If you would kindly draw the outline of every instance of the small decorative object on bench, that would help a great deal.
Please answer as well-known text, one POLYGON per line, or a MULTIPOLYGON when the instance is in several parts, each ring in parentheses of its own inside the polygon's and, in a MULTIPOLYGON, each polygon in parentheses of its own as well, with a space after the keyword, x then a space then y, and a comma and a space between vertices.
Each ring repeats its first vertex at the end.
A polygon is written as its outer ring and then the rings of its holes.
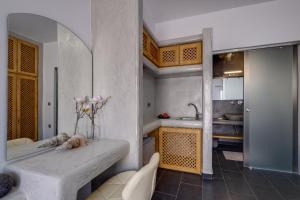
POLYGON ((14 185, 14 180, 10 175, 6 174, 0 174, 0 198, 1 198, 8 194, 11 190, 14 185))
POLYGON ((95 117, 99 110, 101 110, 111 97, 104 98, 101 96, 99 96, 91 97, 86 96, 84 97, 75 98, 76 106, 75 108, 76 110, 77 117, 75 125, 75 129, 74 134, 76 135, 78 127, 78 123, 81 118, 85 118, 83 117, 86 116, 91 120, 91 139, 95 139, 95 133, 94 135, 95 127, 95 117))
POLYGON ((169 119, 170 118, 169 114, 165 112, 166 113, 163 113, 159 115, 158 116, 159 119, 169 119))
POLYGON ((97 114, 99 110, 101 110, 111 97, 104 98, 101 96, 95 96, 97 97, 90 98, 89 101, 91 105, 91 109, 90 112, 87 112, 87 115, 91 121, 92 124, 91 129, 92 138, 90 139, 95 139, 95 133, 94 135, 95 126, 95 122, 94 122, 96 114, 97 114))
POLYGON ((87 144, 87 141, 85 136, 79 135, 73 135, 70 139, 65 142, 55 150, 65 150, 69 149, 78 148, 84 146, 88 145, 87 144))
POLYGON ((65 142, 70 138, 67 133, 60 133, 62 134, 58 134, 58 135, 47 140, 40 145, 39 144, 38 148, 53 147, 61 145, 65 142))
POLYGON ((83 118, 90 109, 89 98, 88 96, 86 96, 82 97, 74 98, 75 102, 76 118, 75 128, 74 132, 75 136, 77 134, 78 124, 80 119, 83 118))

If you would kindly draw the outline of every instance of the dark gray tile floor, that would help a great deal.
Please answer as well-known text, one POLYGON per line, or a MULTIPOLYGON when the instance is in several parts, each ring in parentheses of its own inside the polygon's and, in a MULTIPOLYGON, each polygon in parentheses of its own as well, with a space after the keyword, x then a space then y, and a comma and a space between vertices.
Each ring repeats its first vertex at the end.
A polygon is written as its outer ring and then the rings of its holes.
POLYGON ((202 180, 202 176, 162 169, 158 170, 156 189, 152 200, 300 200, 300 176, 291 174, 257 170, 250 170, 243 167, 243 163, 239 162, 226 160, 221 150, 214 150, 213 155, 213 165, 214 171, 213 180, 202 180))

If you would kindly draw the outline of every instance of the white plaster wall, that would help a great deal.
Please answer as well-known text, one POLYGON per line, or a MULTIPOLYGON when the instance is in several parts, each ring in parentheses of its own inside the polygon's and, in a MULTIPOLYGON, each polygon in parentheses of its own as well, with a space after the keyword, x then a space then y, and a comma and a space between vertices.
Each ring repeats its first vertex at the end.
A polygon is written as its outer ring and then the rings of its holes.
POLYGON ((140 75, 142 78, 141 47, 141 36, 142 26, 140 13, 141 7, 141 1, 137 0, 128 0, 124 1, 116 0, 92 0, 93 53, 94 73, 94 95, 112 96, 110 100, 104 108, 97 121, 97 134, 102 137, 109 138, 125 139, 130 142, 130 153, 121 164, 121 169, 137 169, 141 164, 141 152, 142 140, 141 136, 142 108, 142 99, 140 99, 140 75))
POLYGON ((300 28, 299 24, 300 14, 299 10, 300 6, 300 0, 277 0, 275 1, 226 10, 211 13, 164 22, 156 24, 154 33, 160 41, 198 34, 201 33, 203 28, 208 27, 213 27, 213 51, 249 47, 300 40, 300 28))
MULTIPOLYGON (((80 39, 75 35, 62 25, 58 24, 58 133, 65 132, 70 135, 74 134, 76 119, 75 107, 75 103, 74 98, 77 97, 92 96, 92 55, 90 51, 80 39)), ((87 136, 90 131, 90 120, 86 117, 79 120, 78 134, 82 134, 87 136)))
POLYGON ((62 23, 67 26, 73 31, 89 45, 87 46, 91 46, 91 34, 90 11, 91 7, 90 0, 2 0, 0 3, 0 73, 0 141, 0 171, 5 163, 6 153, 6 135, 7 129, 6 125, 7 121, 7 55, 7 25, 6 18, 9 13, 30 13, 42 15, 50 18, 62 23))
POLYGON ((148 29, 148 32, 149 30, 152 34, 155 29, 155 23, 152 19, 152 14, 150 10, 144 5, 143 6, 143 17, 144 25, 146 25, 148 29))
POLYGON ((50 138, 54 136, 55 132, 54 128, 54 113, 55 115, 54 108, 54 68, 58 66, 58 43, 56 42, 52 42, 48 43, 44 43, 43 46, 43 88, 42 92, 43 98, 42 104, 43 112, 43 129, 42 127, 43 132, 42 134, 44 139, 50 138), (51 128, 48 127, 48 124, 51 124, 51 128), (49 107, 48 102, 52 103, 49 107))
POLYGON ((144 70, 143 79, 143 123, 145 124, 154 120, 155 118, 156 120, 156 114, 155 110, 156 106, 156 100, 155 95, 156 97, 156 79, 144 70), (150 102, 150 106, 148 105, 150 102))
POLYGON ((202 76, 194 76, 192 77, 169 78, 161 79, 157 79, 156 90, 157 91, 156 98, 156 115, 161 113, 166 112, 172 117, 181 117, 186 116, 195 117, 195 109, 192 107, 187 107, 188 103, 194 103, 198 108, 199 112, 203 111, 202 110, 202 76))

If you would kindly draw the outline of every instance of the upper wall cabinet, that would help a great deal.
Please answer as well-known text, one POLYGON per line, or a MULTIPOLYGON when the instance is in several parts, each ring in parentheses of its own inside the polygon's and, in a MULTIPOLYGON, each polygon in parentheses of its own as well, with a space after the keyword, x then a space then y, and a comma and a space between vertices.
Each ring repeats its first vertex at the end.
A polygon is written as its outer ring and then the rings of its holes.
POLYGON ((144 28, 143 35, 143 51, 144 55, 154 63, 157 65, 159 65, 159 48, 157 44, 155 42, 145 30, 144 28))
POLYGON ((176 66, 189 65, 202 64, 202 42, 197 42, 186 44, 175 45, 163 47, 158 47, 154 40, 150 35, 144 28, 143 35, 143 47, 144 55, 151 61, 159 67, 167 67, 176 66))
POLYGON ((202 43, 200 42, 195 42, 197 43, 186 44, 180 45, 180 65, 186 65, 197 64, 201 64, 202 62, 202 43))
POLYGON ((160 48, 160 65, 158 66, 163 67, 174 66, 179 65, 179 46, 177 45, 173 45, 175 46, 164 47, 160 48))
POLYGON ((150 38, 149 50, 150 60, 151 60, 157 65, 159 65, 159 48, 158 46, 152 38, 150 38))

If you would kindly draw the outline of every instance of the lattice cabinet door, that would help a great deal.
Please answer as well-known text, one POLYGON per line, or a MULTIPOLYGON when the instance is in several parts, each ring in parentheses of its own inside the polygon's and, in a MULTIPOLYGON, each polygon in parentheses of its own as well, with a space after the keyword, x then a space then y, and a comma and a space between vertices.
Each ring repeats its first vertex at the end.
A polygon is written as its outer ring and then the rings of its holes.
POLYGON ((18 41, 18 72, 24 74, 24 75, 28 75, 37 76, 38 72, 38 46, 34 44, 25 41, 19 40, 18 41))
POLYGON ((8 76, 8 112, 7 131, 7 139, 9 140, 16 139, 17 137, 17 97, 16 99, 17 93, 17 78, 15 74, 13 74, 9 73, 8 76))
POLYGON ((195 42, 197 43, 186 44, 180 45, 180 65, 184 65, 201 64, 202 62, 202 42, 195 42))
POLYGON ((17 126, 18 138, 29 138, 35 141, 39 140, 38 139, 37 137, 38 121, 38 95, 37 78, 30 76, 18 76, 17 83, 17 126))
POLYGON ((146 57, 150 59, 149 56, 150 58, 150 37, 146 30, 144 28, 143 35, 143 53, 146 57))
POLYGON ((150 38, 149 50, 150 60, 157 65, 159 65, 159 48, 158 46, 152 38, 150 38))
POLYGON ((186 172, 192 173, 199 174, 201 173, 202 161, 202 133, 201 129, 184 128, 162 127, 159 130, 159 151, 161 156, 160 165, 161 168, 176 170, 186 172))
POLYGON ((17 70, 17 49, 18 43, 17 39, 13 37, 9 37, 8 42, 8 71, 11 72, 16 72, 17 70))
POLYGON ((175 46, 164 47, 160 48, 160 67, 166 67, 179 65, 179 46, 177 45, 173 45, 175 46))

